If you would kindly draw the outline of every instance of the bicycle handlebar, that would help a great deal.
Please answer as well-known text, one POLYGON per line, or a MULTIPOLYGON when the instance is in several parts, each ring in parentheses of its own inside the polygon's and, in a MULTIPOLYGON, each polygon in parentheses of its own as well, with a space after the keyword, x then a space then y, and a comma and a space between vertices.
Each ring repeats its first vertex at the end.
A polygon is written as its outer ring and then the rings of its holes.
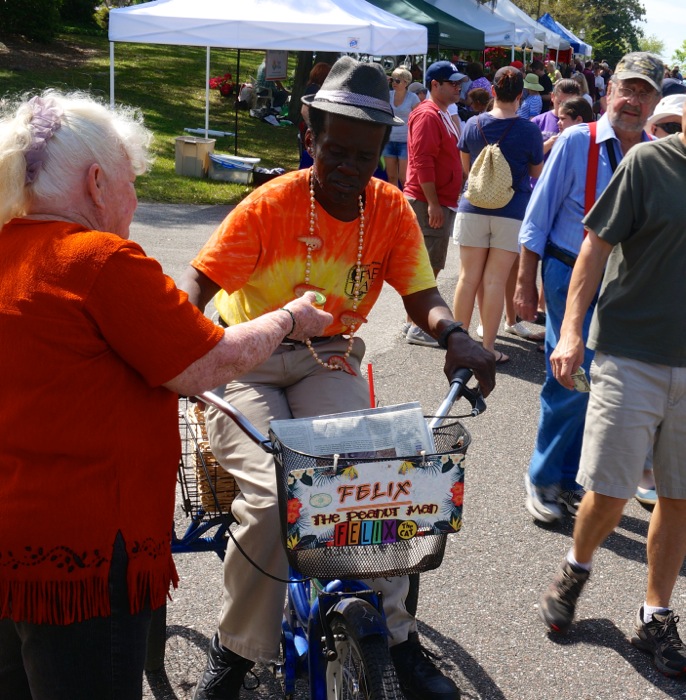
MULTIPOLYGON (((460 397, 465 397, 472 407, 471 415, 475 417, 486 410, 486 405, 478 385, 472 389, 466 386, 473 375, 472 371, 466 368, 457 370, 451 381, 448 393, 439 407, 436 416, 432 417, 429 423, 430 430, 440 426, 446 420, 453 405, 460 397)), ((266 452, 271 454, 275 451, 272 442, 264 435, 246 418, 244 414, 231 404, 210 391, 204 391, 195 398, 213 406, 229 416, 246 435, 266 452)))
POLYGON ((448 393, 443 401, 437 410, 436 416, 432 418, 429 424, 429 428, 433 429, 440 426, 448 416, 453 404, 461 397, 465 398, 472 407, 471 416, 475 417, 486 411, 486 404, 478 384, 473 388, 469 388, 467 384, 474 374, 469 368, 462 368, 457 370, 450 382, 450 388, 448 393))

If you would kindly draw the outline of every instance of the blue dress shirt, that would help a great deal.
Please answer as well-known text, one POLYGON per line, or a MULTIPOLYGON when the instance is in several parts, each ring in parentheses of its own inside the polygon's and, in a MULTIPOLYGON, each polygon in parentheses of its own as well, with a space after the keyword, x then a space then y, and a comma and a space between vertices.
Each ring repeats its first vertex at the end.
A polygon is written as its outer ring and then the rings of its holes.
MULTIPOLYGON (((548 241, 574 256, 578 255, 584 236, 582 220, 584 216, 586 178, 589 147, 589 128, 587 124, 579 124, 565 130, 557 139, 529 201, 519 235, 519 244, 542 257, 548 241)), ((606 113, 597 123, 596 140, 600 145, 596 191, 596 199, 608 185, 613 173, 607 148, 614 148, 617 163, 623 158, 621 147, 606 113)), ((651 140, 644 131, 642 140, 651 140)))

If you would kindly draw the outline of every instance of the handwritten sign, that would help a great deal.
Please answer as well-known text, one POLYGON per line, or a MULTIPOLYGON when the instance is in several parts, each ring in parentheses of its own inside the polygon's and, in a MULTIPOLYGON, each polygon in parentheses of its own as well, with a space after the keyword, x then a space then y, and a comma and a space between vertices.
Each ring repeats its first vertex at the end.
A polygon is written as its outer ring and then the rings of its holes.
POLYGON ((374 544, 388 544, 429 534, 457 532, 461 528, 464 487, 464 454, 449 454, 407 460, 394 458, 345 466, 331 466, 294 470, 289 473, 287 513, 288 526, 287 547, 291 549, 322 547, 351 547, 374 544))

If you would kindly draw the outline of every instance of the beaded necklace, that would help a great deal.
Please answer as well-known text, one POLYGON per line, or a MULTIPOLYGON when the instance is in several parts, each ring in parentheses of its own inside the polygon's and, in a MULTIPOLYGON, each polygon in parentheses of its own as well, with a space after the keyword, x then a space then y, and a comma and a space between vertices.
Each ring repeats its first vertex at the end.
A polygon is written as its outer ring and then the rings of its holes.
MULTIPOLYGON (((321 240, 316 237, 315 232, 316 217, 315 208, 314 175, 312 167, 309 176, 310 206, 309 236, 298 239, 305 242, 307 250, 305 265, 305 285, 310 285, 310 276, 312 260, 312 251, 321 248, 321 240)), ((358 203, 360 218, 357 257, 354 278, 352 305, 352 311, 356 312, 359 304, 363 245, 364 237, 364 205, 362 195, 358 195, 358 203)), ((350 355, 354 341, 354 334, 359 323, 354 317, 348 327, 349 339, 347 349, 343 356, 343 363, 330 360, 325 363, 317 354, 309 338, 304 341, 316 362, 327 369, 334 371, 345 369, 345 362, 350 355)))

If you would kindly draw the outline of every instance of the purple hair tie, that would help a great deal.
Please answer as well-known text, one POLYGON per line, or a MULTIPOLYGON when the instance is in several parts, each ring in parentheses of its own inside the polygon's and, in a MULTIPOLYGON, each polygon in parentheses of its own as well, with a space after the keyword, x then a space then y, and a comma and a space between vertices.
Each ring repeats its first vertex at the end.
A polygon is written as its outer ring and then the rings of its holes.
POLYGON ((32 132, 32 139, 31 144, 25 153, 26 169, 25 183, 30 184, 34 182, 46 157, 45 151, 48 141, 61 126, 61 118, 64 112, 51 100, 46 100, 36 95, 26 103, 31 107, 33 114, 29 125, 32 132))

